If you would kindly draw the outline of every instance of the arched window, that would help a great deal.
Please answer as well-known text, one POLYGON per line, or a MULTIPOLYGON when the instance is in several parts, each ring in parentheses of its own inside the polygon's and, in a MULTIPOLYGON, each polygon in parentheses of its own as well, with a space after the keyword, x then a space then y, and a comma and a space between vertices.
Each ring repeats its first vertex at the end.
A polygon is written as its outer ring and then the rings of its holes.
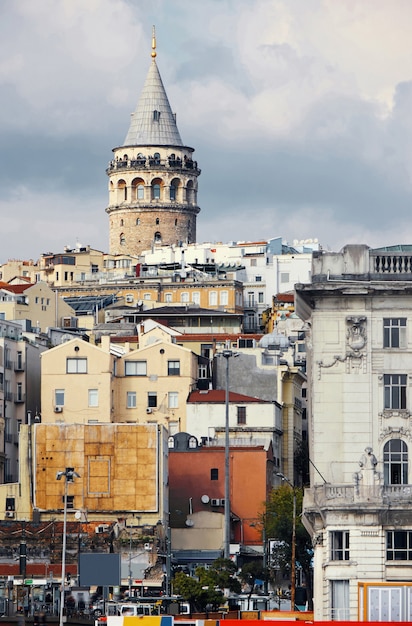
POLYGON ((194 194, 193 181, 189 181, 187 184, 186 191, 186 199, 189 204, 192 204, 194 201, 194 194))
POLYGON ((160 232, 156 232, 154 236, 154 242, 157 243, 161 243, 162 239, 161 234, 160 232))
POLYGON ((180 183, 179 179, 173 179, 170 184, 169 193, 169 197, 171 201, 177 201, 178 199, 178 192, 180 183))
POLYGON ((120 245, 125 245, 126 241, 126 239, 124 233, 121 233, 120 236, 120 245))
POLYGON ((400 439, 392 439, 385 444, 384 449, 383 462, 384 460, 384 483, 388 485, 408 484, 408 449, 406 443, 400 439))
POLYGON ((152 184, 152 199, 160 199, 160 185, 159 183, 156 183, 152 184))
POLYGON ((137 199, 139 200, 143 200, 144 198, 144 186, 143 184, 139 184, 137 187, 137 199))
POLYGON ((178 222, 177 217, 175 220, 175 226, 177 226, 178 222))
POLYGON ((122 218, 120 221, 120 226, 124 226, 124 221, 122 218))
POLYGON ((155 221, 156 225, 158 225, 160 224, 160 219, 158 218, 156 218, 156 223, 155 221))
POLYGON ((136 221, 136 226, 139 226, 140 224, 140 218, 137 218, 136 221))
POLYGON ((120 201, 126 201, 127 199, 127 186, 125 180, 121 179, 118 182, 118 196, 120 201))

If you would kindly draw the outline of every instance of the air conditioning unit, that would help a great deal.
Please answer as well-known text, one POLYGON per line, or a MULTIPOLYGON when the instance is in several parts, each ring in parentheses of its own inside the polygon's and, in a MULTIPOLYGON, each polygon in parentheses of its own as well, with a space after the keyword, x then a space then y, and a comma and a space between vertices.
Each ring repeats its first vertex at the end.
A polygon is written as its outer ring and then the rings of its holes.
POLYGON ((146 413, 149 414, 151 414, 153 410, 152 407, 147 407, 146 409, 146 413))
POLYGON ((61 406, 55 406, 54 408, 54 412, 57 413, 62 413, 63 409, 63 407, 61 406))
POLYGON ((5 513, 5 517, 11 519, 13 519, 15 516, 15 512, 13 511, 6 511, 5 513))
POLYGON ((95 533, 97 534, 101 534, 108 531, 109 529, 109 525, 107 524, 100 524, 102 525, 98 525, 95 529, 95 533))
POLYGON ((145 551, 149 551, 148 552, 152 550, 152 547, 150 543, 145 543, 144 546, 145 551))
POLYGON ((210 500, 211 506, 212 506, 216 507, 220 505, 220 499, 215 498, 211 498, 210 500))
POLYGON ((219 505, 224 507, 225 505, 225 499, 220 499, 219 501, 219 505))

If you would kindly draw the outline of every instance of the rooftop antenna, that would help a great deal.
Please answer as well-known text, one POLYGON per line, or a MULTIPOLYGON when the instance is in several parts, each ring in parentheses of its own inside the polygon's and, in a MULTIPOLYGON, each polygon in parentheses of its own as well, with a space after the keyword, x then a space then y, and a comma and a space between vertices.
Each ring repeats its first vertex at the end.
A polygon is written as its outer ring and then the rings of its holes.
POLYGON ((151 55, 153 59, 155 59, 157 55, 156 48, 156 38, 155 27, 153 24, 152 31, 152 50, 151 55))

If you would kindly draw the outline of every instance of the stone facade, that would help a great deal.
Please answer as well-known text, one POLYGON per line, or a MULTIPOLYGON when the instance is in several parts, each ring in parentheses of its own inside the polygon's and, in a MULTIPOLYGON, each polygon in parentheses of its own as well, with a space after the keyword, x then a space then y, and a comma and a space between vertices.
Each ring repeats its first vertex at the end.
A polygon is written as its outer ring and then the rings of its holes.
POLYGON ((387 621, 410 620, 411 615, 397 600, 393 605, 387 601, 390 585, 396 596, 411 578, 412 544, 412 482, 411 478, 412 416, 411 382, 412 328, 412 257, 409 246, 374 251, 363 245, 349 245, 339 253, 314 253, 311 285, 297 285, 296 310, 307 325, 309 412, 310 488, 305 490, 303 520, 312 537, 314 549, 314 600, 315 620, 354 620, 358 619, 387 621), (361 586, 371 584, 382 589, 373 602, 369 596, 361 601, 361 586), (402 614, 398 619, 391 609, 401 606, 402 614))

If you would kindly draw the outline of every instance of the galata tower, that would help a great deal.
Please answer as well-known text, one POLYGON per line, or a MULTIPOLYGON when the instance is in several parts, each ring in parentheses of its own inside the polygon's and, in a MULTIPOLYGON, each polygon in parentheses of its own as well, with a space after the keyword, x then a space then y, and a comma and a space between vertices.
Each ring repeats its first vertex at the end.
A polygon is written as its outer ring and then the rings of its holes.
POLYGON ((156 40, 153 28, 152 47, 152 60, 142 92, 135 111, 132 115, 130 126, 123 144, 113 149, 113 158, 107 170, 109 178, 109 204, 105 211, 109 214, 110 254, 123 254, 138 255, 144 250, 154 249, 156 245, 190 243, 196 242, 196 219, 200 209, 197 204, 198 177, 200 173, 197 163, 193 158, 194 149, 183 145, 156 62, 156 40))

